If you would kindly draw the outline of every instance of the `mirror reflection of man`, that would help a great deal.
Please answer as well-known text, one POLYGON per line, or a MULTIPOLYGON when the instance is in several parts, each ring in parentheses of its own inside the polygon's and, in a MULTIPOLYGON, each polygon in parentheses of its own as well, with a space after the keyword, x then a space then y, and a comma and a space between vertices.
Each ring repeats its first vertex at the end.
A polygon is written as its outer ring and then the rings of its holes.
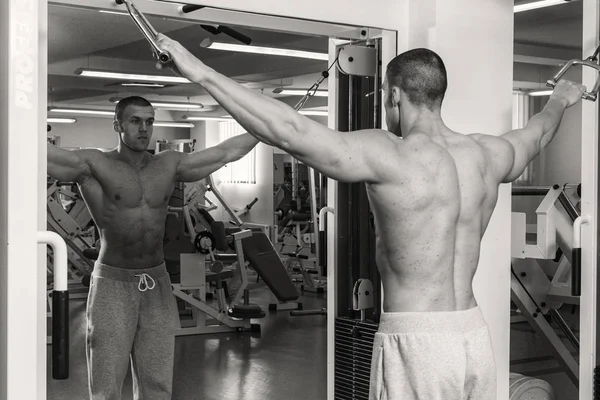
POLYGON ((189 153, 167 150, 154 155, 146 151, 152 137, 155 114, 152 104, 142 97, 131 96, 123 99, 116 105, 114 125, 119 141, 116 148, 105 152, 94 149, 68 150, 48 144, 48 175, 57 180, 77 183, 99 232, 101 247, 92 275, 87 305, 86 349, 89 393, 91 400, 120 399, 123 382, 130 364, 132 368, 134 399, 170 399, 172 390, 175 328, 179 321, 169 275, 165 266, 163 244, 168 203, 176 182, 194 182, 202 179, 227 164, 240 159, 255 147, 259 141, 247 133, 233 137, 213 147, 189 153))

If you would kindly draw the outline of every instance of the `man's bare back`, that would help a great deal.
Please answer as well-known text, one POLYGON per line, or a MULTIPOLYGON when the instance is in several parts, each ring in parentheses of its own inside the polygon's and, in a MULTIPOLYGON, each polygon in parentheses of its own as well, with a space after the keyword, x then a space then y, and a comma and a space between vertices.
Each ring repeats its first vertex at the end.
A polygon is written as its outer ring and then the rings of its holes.
POLYGON ((467 136, 448 130, 441 134, 412 133, 404 140, 388 134, 399 148, 397 165, 393 166, 396 179, 387 180, 383 183, 367 184, 368 197, 376 219, 377 261, 385 292, 391 294, 384 297, 384 308, 387 312, 410 311, 453 311, 469 309, 476 305, 471 284, 478 264, 481 239, 495 207, 500 179, 488 163, 490 158, 486 148, 473 136, 467 136))
POLYGON ((139 165, 133 166, 119 159, 117 151, 103 152, 96 150, 85 150, 80 153, 89 167, 89 173, 79 183, 80 190, 100 233, 101 244, 98 262, 122 268, 146 268, 160 263, 164 260, 163 251, 163 242, 168 203, 176 181, 177 158, 171 151, 153 155, 149 153, 139 165))

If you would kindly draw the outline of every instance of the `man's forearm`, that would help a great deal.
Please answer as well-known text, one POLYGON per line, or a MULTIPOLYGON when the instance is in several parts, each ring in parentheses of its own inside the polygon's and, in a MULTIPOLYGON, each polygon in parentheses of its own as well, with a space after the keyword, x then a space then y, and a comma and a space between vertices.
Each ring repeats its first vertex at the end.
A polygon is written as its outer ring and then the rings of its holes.
POLYGON ((302 131, 305 123, 305 117, 297 113, 294 109, 283 103, 252 91, 229 78, 224 76, 205 66, 201 67, 207 70, 196 83, 204 87, 215 100, 224 108, 251 134, 263 142, 280 147, 286 147, 296 134, 302 131))
POLYGON ((242 158, 252 150, 259 142, 259 140, 248 133, 243 133, 245 134, 238 135, 228 139, 218 145, 227 155, 227 162, 232 162, 238 160, 242 158))
POLYGON ((551 98, 542 111, 531 118, 528 124, 540 124, 542 135, 540 141, 540 149, 545 148, 552 140, 557 132, 566 109, 566 104, 560 100, 551 98))

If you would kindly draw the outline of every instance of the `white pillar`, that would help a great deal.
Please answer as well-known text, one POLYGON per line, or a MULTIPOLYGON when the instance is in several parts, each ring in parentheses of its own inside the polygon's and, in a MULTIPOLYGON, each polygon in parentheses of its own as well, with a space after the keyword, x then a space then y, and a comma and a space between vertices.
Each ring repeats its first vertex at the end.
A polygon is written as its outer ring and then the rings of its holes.
MULTIPOLYGON (((598 283, 597 264, 598 220, 598 135, 599 131, 598 116, 598 100, 594 102, 582 100, 582 124, 581 183, 582 187, 581 214, 591 216, 589 223, 582 226, 581 235, 582 257, 581 261, 582 273, 582 287, 580 303, 580 362, 579 399, 583 400, 593 398, 593 370, 597 364, 596 342, 597 288, 598 283)), ((583 0, 582 59, 588 58, 593 53, 598 45, 598 34, 600 27, 599 19, 600 5, 597 0, 583 0)), ((582 82, 590 91, 593 87, 598 75, 595 70, 585 67, 582 71, 582 82)))
POLYGON ((46 88, 40 91, 40 74, 46 74, 46 68, 39 63, 45 62, 46 22, 46 0, 3 0, 0 4, 0 123, 2 127, 2 144, 0 148, 0 159, 3 163, 0 196, 0 271, 0 375, 0 398, 11 400, 24 399, 46 399, 46 346, 45 342, 46 330, 45 308, 40 309, 45 297, 45 284, 40 287, 40 282, 45 282, 45 265, 38 265, 37 244, 38 217, 40 208, 40 190, 45 191, 45 184, 40 188, 39 158, 46 155, 39 152, 38 140, 45 137, 45 112, 40 101, 45 104, 46 88))
MULTIPOLYGON (((450 128, 462 133, 481 133, 499 135, 512 129, 513 18, 513 3, 505 0, 410 0, 408 10, 407 48, 399 48, 399 52, 418 47, 427 47, 437 52, 445 62, 448 75, 448 88, 442 109, 442 117, 450 128)), ((510 185, 501 185, 497 205, 482 242, 479 267, 473 282, 475 296, 490 327, 498 373, 498 399, 507 399, 510 349, 510 216, 511 204, 510 185)))

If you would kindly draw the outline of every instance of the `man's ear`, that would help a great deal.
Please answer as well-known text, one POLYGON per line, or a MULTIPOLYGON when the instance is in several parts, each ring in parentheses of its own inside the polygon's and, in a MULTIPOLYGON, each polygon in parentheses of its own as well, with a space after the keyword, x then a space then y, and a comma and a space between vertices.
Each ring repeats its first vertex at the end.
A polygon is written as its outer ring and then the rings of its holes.
POLYGON ((397 107, 401 104, 402 98, 402 92, 400 88, 396 86, 392 86, 391 89, 390 94, 390 98, 393 107, 397 107))
POLYGON ((121 128, 120 122, 118 120, 114 120, 113 123, 113 127, 116 133, 121 133, 122 129, 121 128))

